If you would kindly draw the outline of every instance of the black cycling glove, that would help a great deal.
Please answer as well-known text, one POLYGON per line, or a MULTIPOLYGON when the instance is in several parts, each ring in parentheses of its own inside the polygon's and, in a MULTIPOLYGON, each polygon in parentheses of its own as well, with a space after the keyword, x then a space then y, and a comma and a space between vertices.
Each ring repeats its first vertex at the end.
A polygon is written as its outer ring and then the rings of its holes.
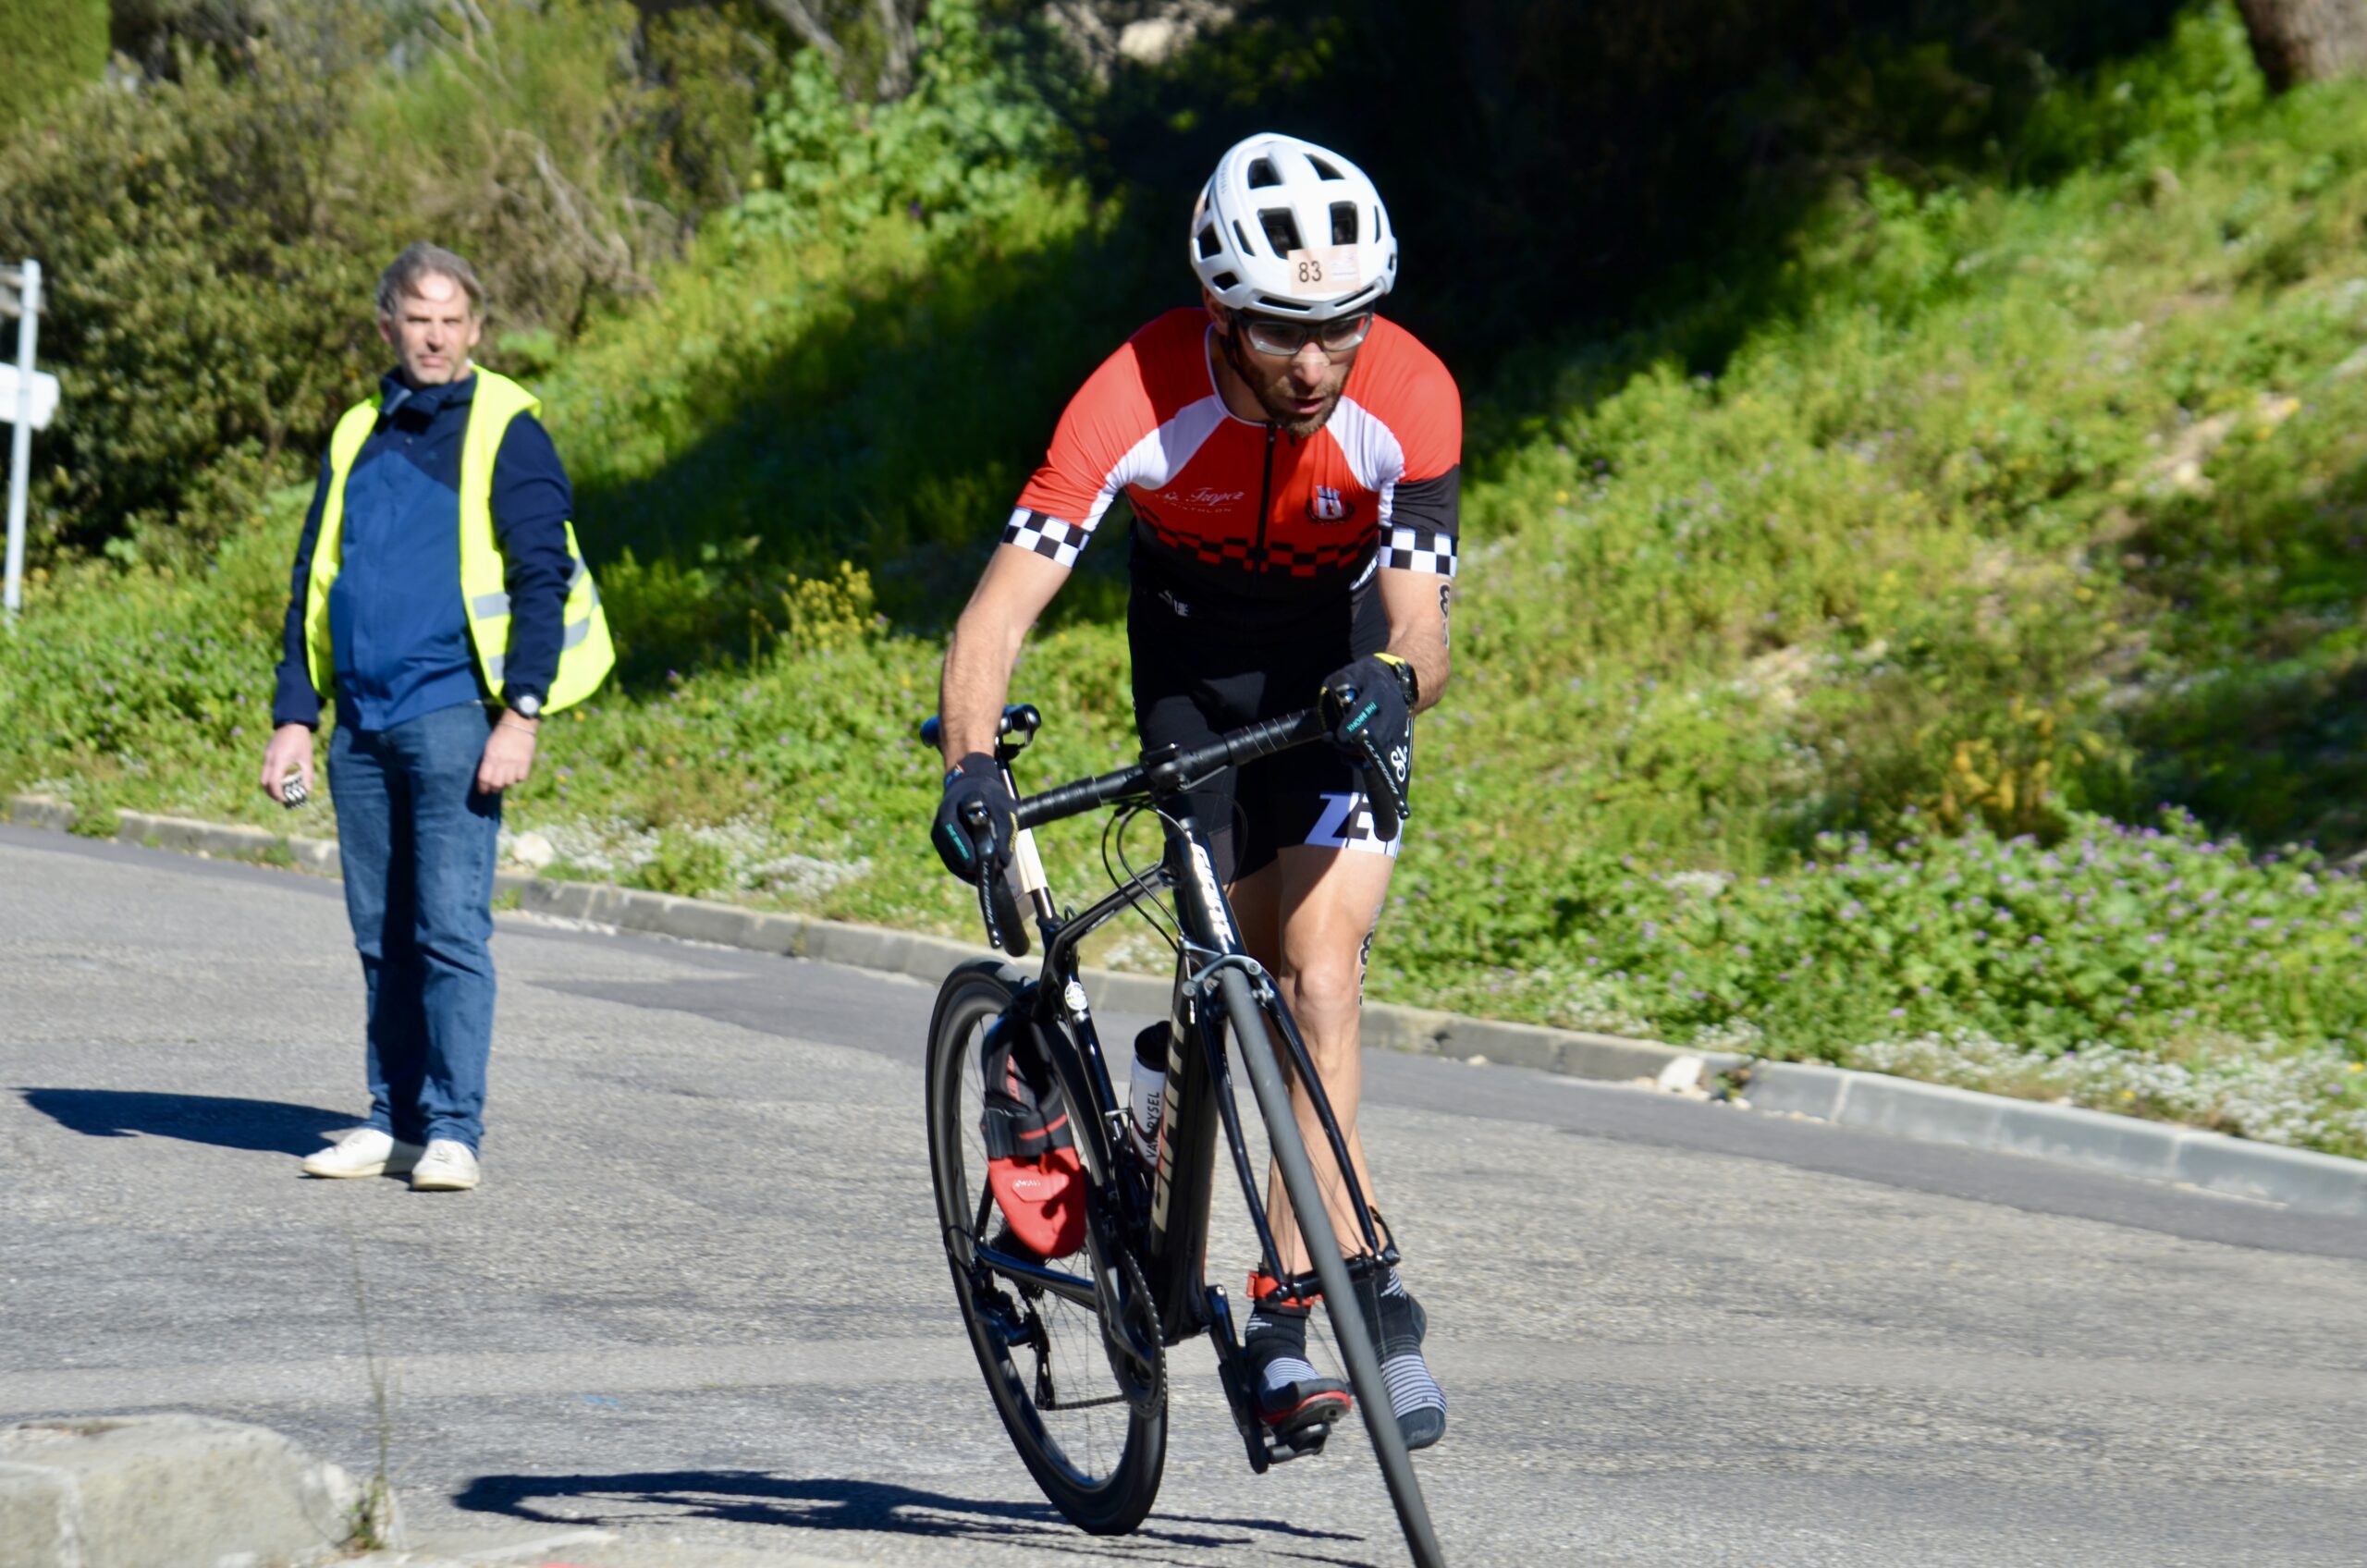
POLYGON ((1015 832, 1015 803, 1002 778, 1000 767, 990 754, 973 753, 964 756, 947 778, 929 839, 950 874, 975 886, 980 880, 980 850, 964 820, 974 804, 983 804, 988 820, 984 859, 999 870, 1011 856, 1015 832))
POLYGON ((1325 679, 1320 692, 1322 710, 1333 741, 1357 767, 1378 838, 1392 838, 1410 813, 1411 711, 1418 701, 1418 683, 1412 665, 1387 653, 1362 657, 1325 679))

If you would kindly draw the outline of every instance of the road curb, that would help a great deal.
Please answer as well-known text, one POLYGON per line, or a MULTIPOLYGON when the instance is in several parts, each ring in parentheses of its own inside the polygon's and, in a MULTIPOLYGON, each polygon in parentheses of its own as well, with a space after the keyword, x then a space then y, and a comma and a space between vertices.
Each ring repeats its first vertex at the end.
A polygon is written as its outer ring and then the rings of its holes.
MULTIPOLYGON (((2367 1162, 2236 1138, 2219 1133, 1816 1064, 1762 1061, 1652 1042, 1375 1002, 1364 1011, 1364 1038, 1385 1048, 1524 1067, 1579 1079, 1623 1082, 1657 1077, 1674 1061, 1696 1059, 1708 1073, 1734 1073, 1747 1066, 1749 1107, 1919 1141, 1992 1150, 2336 1216, 2367 1219, 2367 1162)), ((889 973, 934 983, 957 963, 995 955, 983 947, 949 937, 782 913, 617 887, 503 873, 497 881, 529 913, 889 973)), ((338 873, 337 841, 123 811, 116 836, 118 842, 290 865, 329 876, 338 873)), ((1171 983, 1163 977, 1087 968, 1082 976, 1091 1003, 1103 1010, 1157 1015, 1166 1011, 1171 983)), ((48 796, 17 795, 8 802, 10 818, 19 825, 67 831, 77 820, 72 806, 48 796)))
POLYGON ((349 1475, 267 1428, 188 1414, 28 1421, 0 1427, 0 1568, 123 1568, 152 1562, 311 1562, 339 1553, 350 1537, 361 1490, 349 1475))

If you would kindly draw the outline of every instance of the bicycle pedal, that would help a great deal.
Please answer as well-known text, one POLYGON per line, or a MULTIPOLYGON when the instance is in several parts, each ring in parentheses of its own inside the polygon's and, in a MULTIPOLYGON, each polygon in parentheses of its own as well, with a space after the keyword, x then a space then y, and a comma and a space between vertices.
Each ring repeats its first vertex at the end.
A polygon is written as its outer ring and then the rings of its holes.
POLYGON ((1294 1459, 1320 1454, 1333 1428, 1333 1423, 1313 1423, 1283 1434, 1269 1434, 1268 1451, 1270 1464, 1282 1464, 1294 1459))

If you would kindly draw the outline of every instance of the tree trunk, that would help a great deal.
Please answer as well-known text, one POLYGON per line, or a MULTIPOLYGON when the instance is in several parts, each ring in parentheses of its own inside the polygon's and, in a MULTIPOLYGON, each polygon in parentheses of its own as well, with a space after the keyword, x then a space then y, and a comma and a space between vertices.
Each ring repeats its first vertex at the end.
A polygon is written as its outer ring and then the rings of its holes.
POLYGON ((883 60, 875 88, 875 97, 882 103, 901 100, 912 90, 917 49, 916 19, 926 0, 877 0, 877 9, 883 40, 883 60))
POLYGON ((2281 92, 2298 84, 2367 72, 2367 0, 2238 0, 2255 57, 2273 91, 2281 92))

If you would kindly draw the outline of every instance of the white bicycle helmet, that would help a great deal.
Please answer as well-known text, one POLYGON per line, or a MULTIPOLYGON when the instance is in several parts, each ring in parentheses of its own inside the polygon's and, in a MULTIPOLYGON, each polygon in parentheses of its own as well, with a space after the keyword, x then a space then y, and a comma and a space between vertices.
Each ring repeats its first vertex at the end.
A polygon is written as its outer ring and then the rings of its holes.
POLYGON ((1311 142, 1278 133, 1259 133, 1236 143, 1221 158, 1195 208, 1190 246, 1192 265, 1204 285, 1227 308, 1321 323, 1368 309, 1392 288, 1398 265, 1397 242, 1380 198, 1368 178, 1346 158, 1311 142))

